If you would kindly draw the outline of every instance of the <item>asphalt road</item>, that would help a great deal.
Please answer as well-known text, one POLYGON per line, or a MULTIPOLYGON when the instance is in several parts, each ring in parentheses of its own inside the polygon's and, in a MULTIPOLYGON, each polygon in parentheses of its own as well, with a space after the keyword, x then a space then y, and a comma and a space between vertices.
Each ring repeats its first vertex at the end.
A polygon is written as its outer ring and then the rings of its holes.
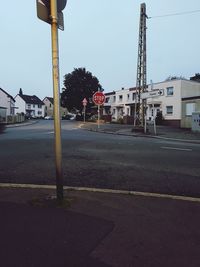
MULTIPOLYGON (((80 129, 78 122, 68 121, 62 121, 62 138, 63 160, 64 184, 71 186, 82 186, 104 188, 120 189, 171 194, 200 197, 200 166, 199 162, 200 150, 200 145, 196 144, 147 138, 106 134, 98 133, 80 129)), ((41 121, 32 125, 22 127, 8 128, 5 133, 0 135, 0 182, 47 184, 55 184, 54 143, 53 121, 41 121)))

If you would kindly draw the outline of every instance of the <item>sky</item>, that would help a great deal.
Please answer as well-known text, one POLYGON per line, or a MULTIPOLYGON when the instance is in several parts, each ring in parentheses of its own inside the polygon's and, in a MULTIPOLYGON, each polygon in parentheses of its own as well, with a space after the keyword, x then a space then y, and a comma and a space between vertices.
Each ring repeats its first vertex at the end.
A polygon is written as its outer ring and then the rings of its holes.
MULTIPOLYGON (((64 10, 65 30, 59 32, 60 87, 62 90, 64 75, 72 72, 74 68, 84 67, 99 79, 100 83, 106 92, 132 87, 136 84, 140 6, 143 1, 129 0, 68 0, 67 5, 64 10)), ((37 18, 36 0, 5 1, 1 0, 0 19, 0 86, 15 98, 21 87, 24 94, 37 95, 42 101, 45 96, 53 96, 51 45, 51 30, 50 25, 37 18)), ((147 19, 147 83, 164 81, 169 76, 182 76, 188 79, 200 71, 200 36, 199 32, 200 18, 200 0, 185 1, 179 0, 146 0, 147 15, 153 18, 147 19), (182 15, 157 17, 162 15, 186 12, 199 11, 182 15)))

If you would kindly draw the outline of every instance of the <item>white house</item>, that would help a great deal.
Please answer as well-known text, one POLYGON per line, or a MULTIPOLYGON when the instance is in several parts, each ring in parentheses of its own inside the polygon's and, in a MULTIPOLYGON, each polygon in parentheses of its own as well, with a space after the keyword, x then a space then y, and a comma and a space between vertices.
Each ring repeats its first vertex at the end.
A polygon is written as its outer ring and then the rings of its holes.
POLYGON ((43 102, 36 96, 35 95, 31 96, 29 95, 25 95, 21 93, 22 94, 18 94, 15 98, 16 104, 16 113, 22 113, 26 115, 26 117, 31 118, 37 118, 44 117, 45 113, 45 106, 43 102))
POLYGON ((105 101, 103 114, 106 115, 112 115, 112 119, 113 121, 117 121, 121 119, 126 116, 130 116, 129 117, 133 116, 134 112, 135 100, 136 92, 136 88, 132 88, 126 89, 122 88, 121 90, 115 91, 109 93, 105 93, 106 101, 105 101))
MULTIPOLYGON (((45 116, 49 116, 53 117, 54 101, 53 97, 45 97, 43 100, 43 102, 45 106, 45 116)), ((69 113, 68 112, 67 108, 65 108, 61 106, 60 108, 61 116, 65 116, 69 113)))
MULTIPOLYGON (((147 120, 153 120, 158 112, 162 112, 163 117, 165 125, 171 125, 177 127, 191 128, 191 120, 192 112, 196 112, 200 111, 200 83, 195 81, 183 79, 174 79, 162 82, 154 84, 152 89, 152 85, 148 85, 147 91, 160 90, 164 93, 155 97, 151 97, 147 98, 147 120)), ((125 123, 133 123, 136 95, 136 88, 130 88, 128 89, 122 89, 118 91, 114 91, 109 93, 105 93, 106 98, 106 102, 104 105, 104 115, 108 114, 112 114, 112 120, 115 121, 123 119, 125 123)))
POLYGON ((1 120, 6 121, 7 116, 13 116, 15 112, 15 99, 9 94, 4 90, 1 87, 0 90, 0 114, 1 120))
MULTIPOLYGON (((147 119, 151 120, 159 111, 161 111, 165 122, 165 124, 174 126, 179 127, 191 127, 191 125, 185 125, 182 120, 183 120, 183 103, 184 99, 196 98, 200 97, 200 83, 194 81, 183 79, 172 79, 174 80, 166 81, 154 84, 153 90, 160 89, 164 94, 157 97, 149 98, 147 100, 147 119)), ((195 106, 195 103, 190 101, 189 103, 193 103, 193 105, 188 104, 187 108, 188 110, 190 105, 190 117, 192 114, 192 112, 198 111, 195 106)), ((150 84, 148 87, 148 91, 152 90, 150 84)), ((189 116, 189 113, 186 114, 189 116)))

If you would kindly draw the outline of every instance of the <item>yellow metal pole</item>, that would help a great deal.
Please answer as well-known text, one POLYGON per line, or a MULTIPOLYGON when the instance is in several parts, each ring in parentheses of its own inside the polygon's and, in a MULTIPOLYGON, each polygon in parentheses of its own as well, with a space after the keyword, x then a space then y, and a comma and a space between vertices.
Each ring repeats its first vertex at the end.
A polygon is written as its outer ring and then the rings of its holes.
POLYGON ((61 133, 61 128, 60 107, 60 94, 59 73, 59 62, 58 41, 58 37, 57 16, 57 0, 52 0, 50 1, 51 5, 51 17, 52 21, 51 23, 52 45, 52 66, 53 82, 53 86, 54 108, 54 124, 55 146, 55 153, 56 175, 56 179, 57 197, 58 201, 63 199, 63 183, 62 162, 62 154, 61 133))

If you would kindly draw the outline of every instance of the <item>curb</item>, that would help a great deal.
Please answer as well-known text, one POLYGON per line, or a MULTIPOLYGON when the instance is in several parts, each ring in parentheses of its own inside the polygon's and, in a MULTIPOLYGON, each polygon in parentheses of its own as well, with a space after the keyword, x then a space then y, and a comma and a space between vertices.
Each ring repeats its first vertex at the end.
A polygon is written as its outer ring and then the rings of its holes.
POLYGON ((6 128, 11 128, 23 126, 26 126, 38 123, 38 120, 35 121, 24 123, 10 124, 6 125, 6 128))
POLYGON ((91 129, 86 128, 82 128, 82 124, 80 127, 81 129, 90 131, 100 133, 111 134, 116 135, 129 136, 138 137, 153 138, 158 139, 169 140, 183 142, 189 143, 200 144, 200 140, 199 140, 193 139, 195 140, 189 139, 182 139, 169 137, 165 137, 152 135, 136 134, 132 133, 129 134, 125 133, 121 133, 109 131, 103 130, 94 129, 90 128, 91 129))
MULTIPOLYGON (((192 202, 196 202, 200 203, 200 198, 196 197, 182 196, 177 195, 163 194, 148 192, 133 191, 125 190, 104 189, 98 188, 82 187, 64 186, 63 189, 67 191, 78 191, 100 193, 106 193, 117 194, 128 195, 132 196, 145 197, 158 198, 175 200, 192 202)), ((56 190, 56 185, 47 185, 27 184, 22 184, 4 183, 0 183, 0 188, 10 188, 31 189, 39 189, 56 190)))

